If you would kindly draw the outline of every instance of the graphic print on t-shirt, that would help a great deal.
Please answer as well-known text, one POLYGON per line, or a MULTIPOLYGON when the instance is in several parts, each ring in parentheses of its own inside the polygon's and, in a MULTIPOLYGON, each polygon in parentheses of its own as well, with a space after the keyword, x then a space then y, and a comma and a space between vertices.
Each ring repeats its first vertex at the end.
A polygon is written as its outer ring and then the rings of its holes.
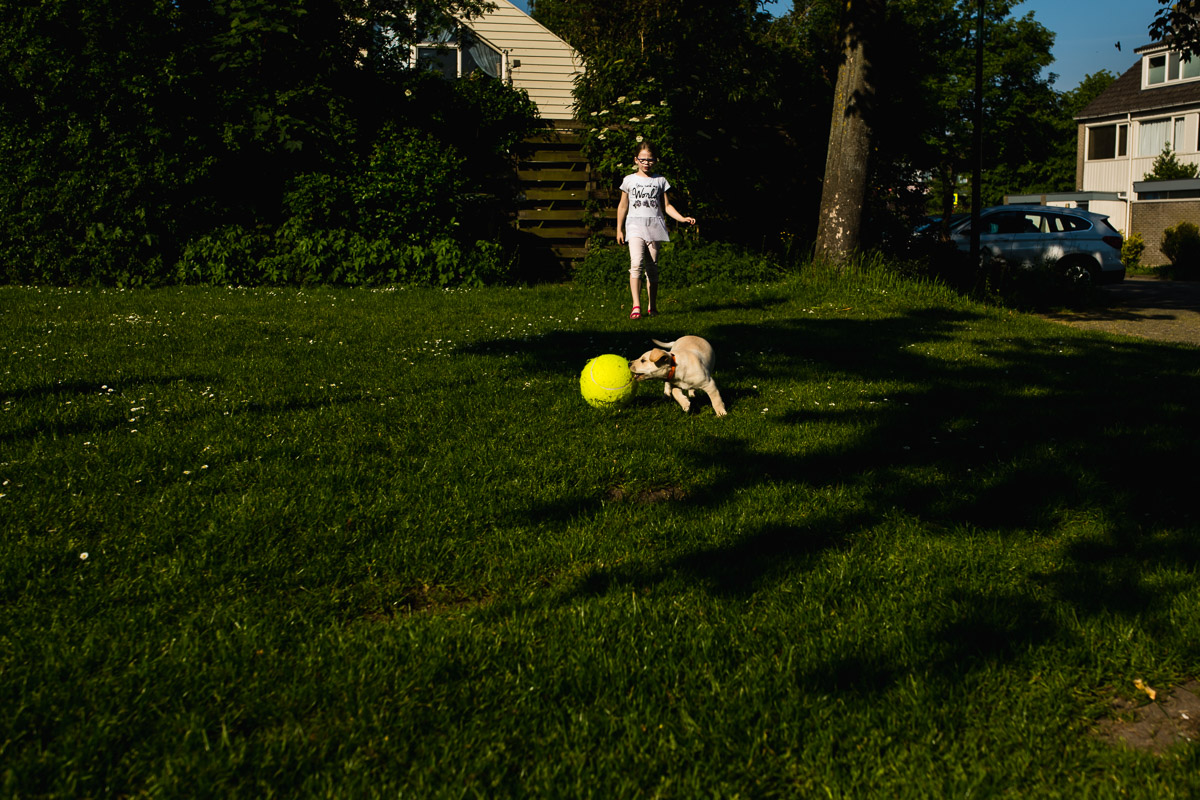
POLYGON ((648 186, 636 185, 631 186, 628 192, 631 199, 632 208, 640 208, 644 207, 657 209, 659 207, 658 194, 658 186, 653 184, 648 186))

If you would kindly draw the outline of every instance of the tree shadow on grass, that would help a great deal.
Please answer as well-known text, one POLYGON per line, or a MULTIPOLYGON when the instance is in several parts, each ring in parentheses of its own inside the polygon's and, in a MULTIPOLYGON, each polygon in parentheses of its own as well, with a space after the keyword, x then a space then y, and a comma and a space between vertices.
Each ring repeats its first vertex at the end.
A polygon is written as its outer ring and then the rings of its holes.
POLYGON ((953 591, 948 599, 963 611, 959 617, 926 630, 911 631, 914 641, 905 641, 903 650, 876 637, 851 640, 844 651, 830 653, 814 665, 797 673, 795 679, 799 684, 822 693, 873 695, 886 690, 912 672, 946 676, 958 675, 980 667, 1017 658, 1023 651, 1043 644, 1062 634, 1060 627, 1052 621, 1044 604, 1028 597, 1002 592, 986 594, 953 591), (912 653, 932 654, 923 663, 914 663, 912 653))
POLYGON ((764 583, 787 578, 809 568, 814 558, 827 550, 842 547, 849 532, 868 522, 865 518, 822 518, 803 525, 770 525, 742 534, 733 542, 688 552, 655 567, 640 563, 620 565, 588 574, 570 594, 574 596, 602 595, 616 587, 632 586, 645 588, 676 578, 683 578, 690 586, 699 586, 717 595, 746 597, 764 583))
MULTIPOLYGON (((782 508, 764 524, 725 534, 719 542, 657 563, 626 563, 590 574, 565 597, 600 595, 619 585, 642 587, 681 580, 720 596, 741 597, 804 573, 822 554, 836 549, 892 512, 908 515, 936 537, 971 533, 1046 537, 1067 559, 1055 572, 1029 578, 1046 589, 1048 600, 989 593, 960 598, 958 620, 924 634, 941 654, 935 668, 1007 659, 1064 633, 1053 620, 1050 604, 1062 604, 1081 615, 1155 616, 1168 615, 1173 600, 1191 585, 1147 578, 1158 570, 1192 575, 1200 565, 1198 511, 1187 490, 1200 451, 1200 420, 1190 400, 1200 395, 1194 352, 1173 346, 1075 334, 995 337, 994 326, 957 360, 927 353, 944 342, 961 350, 979 316, 966 312, 932 309, 881 320, 828 319, 718 325, 699 332, 715 343, 721 365, 717 376, 734 414, 748 414, 737 398, 753 396, 752 386, 773 381, 813 388, 848 380, 867 386, 859 404, 819 405, 789 397, 787 409, 767 420, 781 435, 783 446, 714 432, 701 447, 679 447, 667 455, 689 466, 683 473, 705 477, 667 505, 697 517, 731 507, 750 489, 772 485, 813 491, 843 486, 860 498, 861 512, 801 520, 794 509, 782 508), (800 447, 808 431, 830 425, 856 434, 800 447)), ((875 686, 897 670, 898 655, 832 657, 813 682, 831 687, 875 686)), ((528 509, 530 521, 602 514, 605 497, 580 495, 528 509)), ((554 341, 537 342, 525 362, 534 370, 552 371, 567 362, 557 334, 554 341)), ((633 344, 639 331, 613 337, 615 342, 633 344)))
MULTIPOLYGON (((216 376, 188 374, 148 379, 124 380, 118 388, 115 384, 111 390, 99 380, 85 381, 48 382, 40 385, 0 391, 0 401, 12 400, 42 402, 56 398, 64 399, 106 395, 110 391, 131 392, 168 387, 181 383, 216 385, 221 381, 216 376)), ((95 434, 127 426, 127 406, 122 409, 119 405, 109 409, 98 409, 81 419, 69 423, 57 420, 38 419, 30 421, 27 425, 9 430, 0 430, 0 444, 28 441, 44 435, 53 438, 85 434, 95 434)))

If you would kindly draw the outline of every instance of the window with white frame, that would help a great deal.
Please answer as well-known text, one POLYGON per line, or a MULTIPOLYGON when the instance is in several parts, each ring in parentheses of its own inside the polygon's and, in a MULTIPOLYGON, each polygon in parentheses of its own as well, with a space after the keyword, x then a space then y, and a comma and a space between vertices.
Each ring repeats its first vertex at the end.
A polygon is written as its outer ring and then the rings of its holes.
POLYGON ((1143 61, 1144 86, 1149 87, 1196 79, 1200 78, 1200 57, 1183 58, 1180 52, 1170 52, 1146 56, 1143 61))
POLYGON ((449 79, 464 77, 478 70, 498 79, 503 77, 503 54, 466 29, 461 28, 457 31, 451 30, 429 36, 413 49, 414 63, 417 67, 431 70, 449 79))
POLYGON ((1087 131, 1087 160, 1098 160, 1118 158, 1128 156, 1128 123, 1114 124, 1089 127, 1087 131))
POLYGON ((1187 141, 1185 137, 1186 125, 1186 117, 1174 117, 1143 121, 1139 123, 1138 156, 1148 157, 1158 156, 1166 149, 1181 151, 1186 148, 1187 141))

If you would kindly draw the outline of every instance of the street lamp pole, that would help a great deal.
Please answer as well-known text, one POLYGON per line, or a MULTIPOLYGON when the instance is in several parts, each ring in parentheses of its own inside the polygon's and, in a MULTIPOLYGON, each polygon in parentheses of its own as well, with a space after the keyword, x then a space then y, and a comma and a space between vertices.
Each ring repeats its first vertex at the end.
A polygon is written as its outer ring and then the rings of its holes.
POLYGON ((981 184, 982 176, 983 144, 983 68, 984 0, 978 0, 978 12, 975 48, 975 100, 974 113, 972 183, 970 255, 972 267, 980 263, 980 214, 982 198, 981 184))

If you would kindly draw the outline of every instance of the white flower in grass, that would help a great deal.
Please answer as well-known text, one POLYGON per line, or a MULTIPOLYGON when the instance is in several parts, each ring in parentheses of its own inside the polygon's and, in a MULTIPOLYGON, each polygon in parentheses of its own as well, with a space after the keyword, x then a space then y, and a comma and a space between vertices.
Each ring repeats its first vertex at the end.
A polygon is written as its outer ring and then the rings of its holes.
POLYGON ((621 96, 617 98, 617 102, 620 103, 624 102, 627 99, 626 96, 621 96))
POLYGON ((640 143, 641 142, 642 142, 644 137, 640 135, 636 136, 636 141, 640 143))
POLYGON ((79 556, 81 560, 87 560, 89 556, 89 552, 81 552, 79 556))
POLYGON ((637 123, 641 121, 639 117, 632 117, 628 120, 632 123, 637 123))

